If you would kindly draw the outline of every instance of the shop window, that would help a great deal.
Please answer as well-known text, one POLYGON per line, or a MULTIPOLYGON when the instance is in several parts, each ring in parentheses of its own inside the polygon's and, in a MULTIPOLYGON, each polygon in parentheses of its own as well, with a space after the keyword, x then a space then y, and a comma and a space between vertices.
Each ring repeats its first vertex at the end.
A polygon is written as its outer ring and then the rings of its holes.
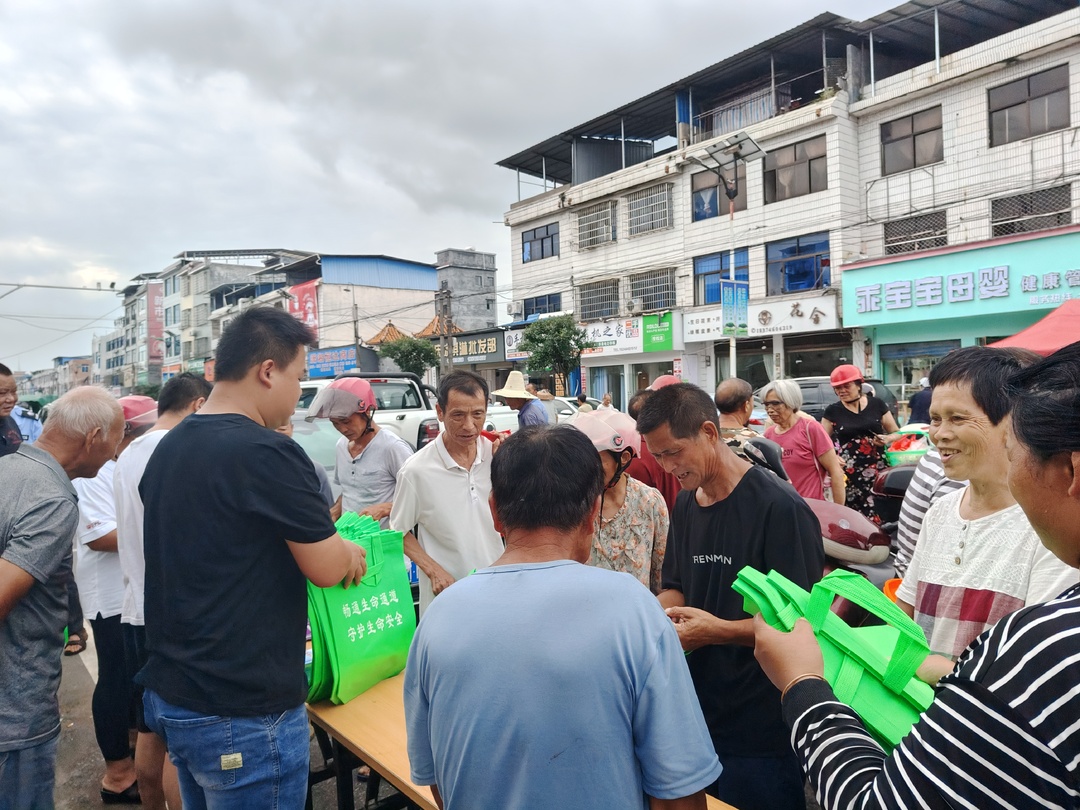
POLYGON ((582 209, 577 215, 577 224, 578 236, 577 243, 578 249, 583 250, 597 247, 616 240, 617 234, 617 201, 605 202, 582 209))
POLYGON ((885 254, 893 255, 947 246, 947 220, 945 210, 888 222, 883 225, 885 254))
POLYGON ((626 198, 627 208, 627 227, 629 236, 634 236, 665 228, 670 228, 672 224, 672 184, 664 183, 647 189, 629 194, 626 198))
POLYGON ((771 296, 820 289, 830 286, 829 237, 827 231, 768 243, 766 247, 766 267, 767 295, 771 296))
POLYGON ((880 345, 879 351, 881 362, 881 376, 884 383, 891 386, 897 386, 901 398, 905 398, 918 389, 918 380, 929 375, 930 371, 938 361, 952 351, 960 347, 961 340, 947 340, 946 341, 918 342, 880 345))
POLYGON ((766 204, 794 198, 827 189, 826 135, 822 135, 812 139, 770 151, 764 161, 764 188, 766 204))
POLYGON ((634 301, 636 311, 670 310, 676 306, 675 281, 675 269, 665 269, 635 274, 629 277, 630 287, 630 296, 634 301))
POLYGON ((748 257, 748 248, 738 248, 733 253, 728 251, 694 258, 695 298, 694 305, 721 303, 720 280, 730 280, 748 282, 749 278, 748 257), (732 260, 734 256, 734 272, 732 272, 732 260))
MULTIPOLYGON (((715 173, 707 170, 693 174, 691 180, 693 221, 699 221, 715 217, 730 210, 729 201, 723 186, 719 181, 715 173)), ((723 174, 728 183, 737 182, 738 193, 734 201, 734 211, 746 211, 747 205, 745 163, 739 162, 737 166, 737 176, 729 169, 724 170, 723 174)))
MULTIPOLYGON (((521 233, 522 245, 522 262, 526 263, 542 259, 559 256, 559 223, 556 222, 526 231, 521 233)), ((489 285, 493 282, 493 277, 488 277, 489 285)))
POLYGON ((988 102, 990 121, 990 147, 996 146, 1070 127, 1069 68, 1066 64, 988 90, 988 102))
POLYGON ((880 128, 882 175, 888 175, 943 161, 942 113, 940 106, 882 124, 880 128))
POLYGON ((1057 227, 1071 224, 1071 188, 1068 184, 1038 191, 992 200, 991 207, 992 232, 994 237, 1006 236, 1057 227))
POLYGON ((561 311, 561 293, 543 295, 524 299, 523 304, 523 317, 527 318, 533 315, 553 313, 561 311))
POLYGON ((619 283, 617 279, 612 279, 584 284, 577 287, 578 303, 576 311, 580 320, 589 321, 618 316, 620 312, 619 291, 619 283))

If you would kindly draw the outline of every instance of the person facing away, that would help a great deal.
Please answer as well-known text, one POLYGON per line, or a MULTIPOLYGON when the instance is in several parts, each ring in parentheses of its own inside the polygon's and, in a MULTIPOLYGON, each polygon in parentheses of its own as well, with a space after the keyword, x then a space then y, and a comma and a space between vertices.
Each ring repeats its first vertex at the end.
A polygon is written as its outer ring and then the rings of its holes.
POLYGON ((343 491, 332 508, 332 515, 336 520, 343 511, 370 516, 387 526, 395 492, 398 472, 413 451, 407 442, 391 430, 385 430, 374 419, 377 403, 374 392, 368 380, 356 377, 341 377, 320 391, 312 403, 305 418, 309 422, 320 417, 328 419, 341 436, 336 445, 335 480, 343 491))
POLYGON ((908 424, 929 423, 930 419, 930 406, 932 399, 932 389, 928 377, 921 377, 920 382, 920 390, 909 399, 909 413, 908 424))
POLYGON ((487 502, 491 489, 492 443, 481 434, 487 414, 488 387, 484 378, 472 372, 459 370, 442 377, 438 388, 436 413, 444 428, 436 439, 411 456, 400 469, 389 527, 404 534, 404 553, 419 569, 420 612, 422 616, 435 597, 474 569, 488 565, 502 553, 503 542, 494 526, 487 502), (418 527, 418 535, 413 535, 413 527, 418 527))
POLYGON ((593 406, 589 403, 585 393, 582 393, 577 396, 578 410, 579 413, 585 413, 593 411, 593 406))
POLYGON ((115 454, 124 434, 124 415, 115 398, 99 387, 75 388, 52 403, 50 416, 38 441, 0 458, 0 614, 0 808, 52 808, 56 754, 60 728, 60 713, 57 695, 61 676, 61 652, 69 613, 65 573, 71 570, 72 542, 80 520, 73 478, 92 478, 115 454))
MULTIPOLYGON (((185 371, 168 379, 161 388, 157 405, 157 419, 146 433, 134 439, 117 460, 113 473, 113 493, 116 503, 117 549, 124 581, 124 595, 120 618, 128 673, 132 680, 146 663, 146 639, 144 623, 144 588, 145 568, 143 535, 144 506, 138 489, 148 461, 167 432, 203 406, 212 390, 212 384, 199 375, 185 371)), ((167 801, 170 808, 181 806, 176 767, 168 758, 164 741, 147 726, 143 705, 141 685, 133 684, 137 738, 135 749, 135 773, 144 810, 164 810, 167 801)))
MULTIPOLYGON (((1080 694, 1075 663, 1080 657, 1080 586, 1073 586, 1046 603, 1025 606, 1005 617, 970 644, 953 671, 939 682, 934 701, 896 748, 887 756, 851 709, 838 701, 823 677, 822 653, 808 623, 800 618, 791 633, 781 633, 755 617, 756 655, 782 696, 784 718, 792 729, 791 740, 823 808, 1006 808, 1038 810, 1076 808, 1080 776, 1080 694)), ((1046 549, 1072 570, 1080 566, 1080 410, 1080 343, 1075 343, 1010 377, 1005 401, 1013 408, 1006 433, 1009 490, 1046 549)))
POLYGON ((19 427, 23 441, 32 444, 40 435, 43 426, 37 416, 26 402, 20 402, 11 410, 11 416, 19 427))
POLYGON ((300 807, 304 804, 309 760, 308 726, 305 712, 304 641, 307 616, 306 579, 319 587, 358 582, 365 570, 364 550, 337 535, 310 461, 296 443, 274 431, 292 417, 305 371, 305 347, 315 341, 307 326, 280 309, 261 305, 243 311, 225 328, 217 349, 214 388, 203 408, 170 430, 148 461, 139 489, 144 506, 146 664, 140 672, 147 726, 164 740, 177 769, 184 806, 206 807, 209 795, 246 807, 300 807))
POLYGON ((705 808, 704 790, 722 772, 694 695, 677 634, 653 596, 629 575, 587 566, 603 483, 600 458, 587 437, 570 426, 526 427, 504 441, 493 460, 490 508, 497 528, 507 539, 504 553, 435 600, 419 624, 405 671, 404 696, 411 777, 416 784, 431 785, 437 803, 446 810, 506 807, 521 810, 581 807, 640 808, 705 808))
POLYGON ((807 504, 787 482, 735 455, 720 436, 715 403, 704 390, 686 383, 666 386, 645 399, 636 425, 659 464, 676 477, 682 488, 672 512, 659 600, 675 623, 709 730, 725 772, 709 793, 743 810, 804 810, 803 778, 781 716, 777 692, 753 658, 753 622, 743 608, 743 599, 731 587, 739 571, 747 564, 764 573, 774 569, 807 590, 822 576, 824 558, 820 526, 807 504))
MULTIPOLYGON (((646 441, 642 440, 640 454, 632 459, 627 469, 628 476, 659 491, 664 499, 670 517, 680 488, 679 483, 675 477, 661 467, 648 449, 646 441)), ((653 392, 649 390, 641 390, 631 397, 627 405, 627 415, 636 420, 642 404, 653 392)))

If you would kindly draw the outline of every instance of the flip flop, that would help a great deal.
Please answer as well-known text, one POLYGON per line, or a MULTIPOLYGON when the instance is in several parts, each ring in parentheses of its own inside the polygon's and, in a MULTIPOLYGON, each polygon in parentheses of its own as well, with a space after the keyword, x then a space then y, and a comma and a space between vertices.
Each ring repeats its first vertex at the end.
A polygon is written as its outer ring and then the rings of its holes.
POLYGON ((139 793, 138 782, 134 781, 128 788, 123 791, 118 792, 109 790, 103 787, 99 790, 103 804, 141 804, 141 798, 139 793))
POLYGON ((82 635, 78 633, 71 633, 63 652, 64 656, 71 656, 76 655, 82 652, 86 649, 86 638, 82 635))

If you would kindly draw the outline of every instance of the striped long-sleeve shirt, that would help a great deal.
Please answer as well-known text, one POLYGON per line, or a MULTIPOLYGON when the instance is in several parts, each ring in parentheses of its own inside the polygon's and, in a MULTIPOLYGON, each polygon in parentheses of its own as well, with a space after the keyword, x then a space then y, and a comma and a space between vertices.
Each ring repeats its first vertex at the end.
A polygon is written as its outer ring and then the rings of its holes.
POLYGON ((792 729, 792 743, 825 810, 844 808, 1072 808, 1080 807, 1080 590, 1079 585, 1049 603, 1026 607, 1008 616, 973 642, 950 675, 942 680, 934 702, 894 752, 887 757, 849 707, 838 702, 826 682, 810 680, 794 685, 784 700, 784 717, 792 729))
POLYGON ((946 477, 939 451, 932 446, 920 460, 905 493, 898 520, 895 565, 897 576, 904 577, 914 551, 925 515, 931 505, 942 496, 967 485, 967 481, 954 481, 946 477))

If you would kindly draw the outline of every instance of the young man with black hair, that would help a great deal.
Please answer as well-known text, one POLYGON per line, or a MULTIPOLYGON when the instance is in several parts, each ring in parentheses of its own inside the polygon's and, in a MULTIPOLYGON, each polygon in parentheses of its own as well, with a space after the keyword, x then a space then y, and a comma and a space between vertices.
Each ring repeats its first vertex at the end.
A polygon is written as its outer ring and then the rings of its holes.
POLYGON ((16 421, 11 415, 18 401, 16 382, 10 368, 0 363, 0 457, 15 452, 23 441, 23 437, 21 429, 16 421))
MULTIPOLYGON (((149 431, 132 442, 118 459, 113 474, 113 492, 116 502, 117 544, 124 581, 124 592, 121 622, 128 670, 132 679, 146 663, 143 601, 144 597, 143 504, 138 488, 148 461, 161 441, 173 427, 201 408, 211 393, 212 384, 200 376, 186 371, 171 378, 162 386, 157 405, 157 420, 149 431)), ((180 799, 175 766, 167 759, 164 742, 146 726, 142 703, 142 690, 136 685, 136 726, 138 733, 135 757, 135 771, 143 807, 149 810, 163 810, 167 799, 172 806, 179 806, 180 799)))
POLYGON ((305 325, 280 309, 263 306, 246 309, 227 326, 217 348, 215 387, 203 407, 167 433, 149 460, 138 489, 144 505, 146 664, 140 672, 147 726, 164 739, 177 769, 184 806, 207 807, 207 795, 229 794, 230 807, 301 807, 305 798, 309 756, 308 726, 305 712, 304 639, 307 616, 306 579, 321 587, 358 582, 365 570, 363 549, 337 535, 309 459, 296 443, 273 430, 291 418, 300 394, 300 383, 305 371, 305 348, 315 337, 305 325))
POLYGON ((480 434, 487 416, 488 385, 482 377, 472 372, 461 370, 446 375, 439 383, 436 413, 445 428, 435 440, 410 457, 400 468, 390 520, 391 529, 404 532, 404 551, 420 570, 420 611, 422 616, 434 597, 475 568, 486 566, 503 552, 502 541, 493 524, 488 501, 491 489, 492 442, 480 434), (411 532, 418 525, 418 537, 411 532))
POLYGON ((627 576, 588 565, 604 482, 598 454, 585 434, 569 426, 528 426, 506 440, 494 458, 490 504, 497 529, 506 536, 505 552, 434 602, 417 630, 406 669, 404 691, 411 776, 416 784, 430 785, 441 807, 448 809, 594 807, 705 810, 705 789, 721 772, 696 700, 676 633, 649 591, 627 576))
POLYGON ((709 792, 742 810, 804 810, 803 777, 780 712, 778 694, 753 657, 753 624, 732 584, 744 565, 765 572, 775 570, 806 589, 821 577, 824 560, 820 527, 813 513, 789 483, 737 456, 722 438, 714 401, 703 389, 684 383, 669 385, 651 393, 641 407, 637 427, 660 466, 674 475, 682 487, 672 513, 659 600, 675 623, 710 733, 725 772, 709 792))

